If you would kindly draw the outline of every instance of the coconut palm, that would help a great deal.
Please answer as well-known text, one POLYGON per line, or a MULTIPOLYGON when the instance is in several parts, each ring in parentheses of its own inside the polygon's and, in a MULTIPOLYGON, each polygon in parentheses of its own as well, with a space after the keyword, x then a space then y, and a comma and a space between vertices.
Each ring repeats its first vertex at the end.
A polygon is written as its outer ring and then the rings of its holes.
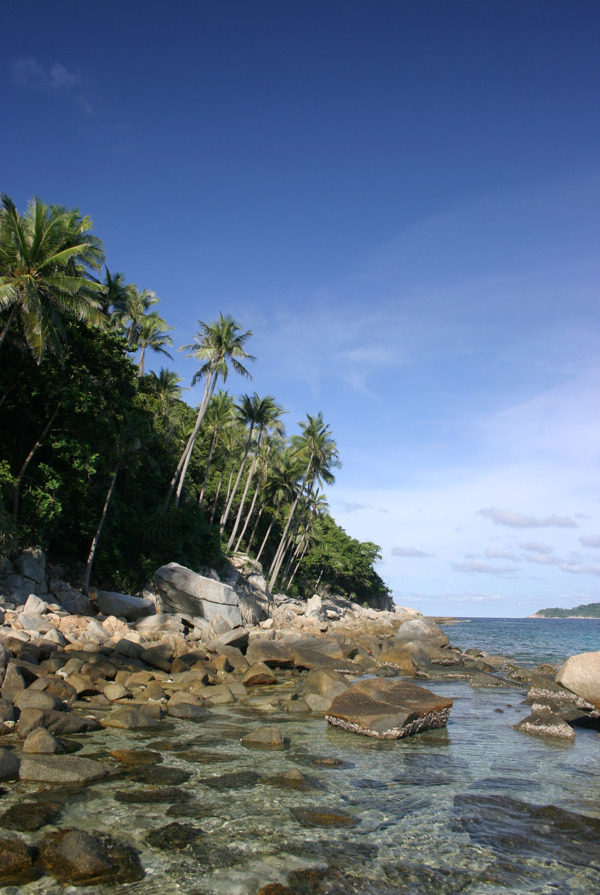
POLYGON ((254 473, 263 435, 266 430, 283 432, 283 425, 279 419, 284 410, 277 404, 271 395, 261 399, 255 392, 252 396, 246 395, 242 396, 239 407, 240 418, 245 424, 250 425, 244 452, 236 480, 223 515, 220 521, 220 532, 223 533, 253 440, 255 446, 253 457, 233 529, 227 546, 230 550, 236 535, 250 484, 254 473))
POLYGON ((145 352, 149 349, 157 353, 161 353, 172 359, 172 355, 166 350, 164 346, 173 344, 172 338, 168 334, 168 330, 172 329, 158 314, 153 312, 143 317, 138 326, 136 342, 140 352, 138 359, 138 374, 140 378, 144 375, 145 352))
POLYGON ((338 451, 329 426, 325 424, 321 412, 315 417, 307 416, 306 422, 300 423, 301 435, 292 437, 292 445, 296 455, 306 463, 300 488, 290 510, 280 542, 269 571, 269 589, 273 591, 288 545, 288 536, 301 496, 305 493, 305 488, 309 489, 316 483, 320 485, 333 483, 334 478, 331 468, 340 466, 338 451))
POLYGON ((186 356, 195 358, 201 365, 192 380, 192 387, 201 379, 205 379, 205 388, 195 424, 178 463, 165 500, 164 509, 167 509, 175 490, 175 504, 178 505, 187 469, 196 438, 206 411, 208 404, 218 380, 227 381, 230 366, 240 375, 251 379, 250 374, 240 361, 256 359, 244 351, 245 342, 252 335, 251 331, 241 332, 239 324, 231 317, 220 313, 218 321, 210 324, 199 320, 199 329, 191 345, 183 346, 181 350, 188 352, 186 356))
POLYGON ((0 194, 0 313, 9 312, 0 339, 0 345, 18 322, 26 343, 35 361, 40 364, 47 349, 54 351, 59 357, 63 357, 62 344, 67 340, 62 317, 70 317, 100 326, 104 321, 101 300, 107 289, 94 278, 92 272, 100 270, 104 258, 102 244, 91 232, 93 224, 89 217, 81 217, 78 211, 47 205, 35 198, 31 201, 25 214, 20 216, 13 201, 4 194, 0 194))
POLYGON ((274 524, 284 503, 288 501, 292 503, 296 496, 297 490, 297 484, 302 476, 303 468, 300 467, 296 454, 289 447, 280 453, 272 467, 265 485, 263 499, 259 513, 261 514, 268 507, 274 508, 270 522, 256 557, 258 562, 268 541, 274 524))
POLYGON ((212 396, 207 408, 205 418, 205 424, 208 434, 212 434, 209 454, 206 465, 204 478, 199 497, 199 504, 202 505, 212 461, 219 437, 225 431, 235 425, 237 420, 235 410, 235 405, 233 397, 229 395, 227 391, 220 390, 212 396))

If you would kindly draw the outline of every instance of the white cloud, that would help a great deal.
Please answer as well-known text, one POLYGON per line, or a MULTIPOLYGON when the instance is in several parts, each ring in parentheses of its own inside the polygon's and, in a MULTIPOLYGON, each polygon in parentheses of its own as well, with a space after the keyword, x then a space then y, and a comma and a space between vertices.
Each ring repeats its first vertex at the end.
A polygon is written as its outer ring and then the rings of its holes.
POLYGON ((574 528, 578 527, 572 518, 565 516, 559 516, 554 514, 541 518, 491 507, 483 508, 478 511, 479 515, 491 519, 495 524, 518 528, 534 528, 547 527, 574 528))
POLYGON ((525 557, 525 561, 531 563, 535 563, 541 565, 558 565, 561 561, 557 557, 550 555, 546 553, 540 553, 536 554, 530 554, 525 557))
POLYGON ((540 542, 531 542, 519 542, 518 546, 527 551, 533 552, 539 554, 549 554, 553 553, 554 548, 550 545, 540 542))
POLYGON ((520 557, 516 554, 507 550, 498 549, 492 548, 486 548, 485 553, 486 558, 493 559, 504 559, 508 560, 512 562, 520 562, 520 557))
POLYGON ((468 562, 454 563, 450 564, 453 571, 460 572, 486 574, 493 576, 501 576, 510 575, 519 570, 517 566, 494 566, 488 563, 483 562, 479 560, 466 561, 468 562))
POLYGON ((600 535, 596 535, 594 536, 583 536, 579 538, 580 543, 585 547, 600 548, 600 535))
POLYGON ((589 574, 597 576, 600 576, 600 566, 594 566, 586 565, 588 566, 572 565, 561 565, 561 569, 566 572, 574 574, 589 574))
POLYGON ((397 547, 392 547, 391 553, 393 556, 410 558, 424 558, 431 557, 435 554, 428 553, 413 547, 397 547))

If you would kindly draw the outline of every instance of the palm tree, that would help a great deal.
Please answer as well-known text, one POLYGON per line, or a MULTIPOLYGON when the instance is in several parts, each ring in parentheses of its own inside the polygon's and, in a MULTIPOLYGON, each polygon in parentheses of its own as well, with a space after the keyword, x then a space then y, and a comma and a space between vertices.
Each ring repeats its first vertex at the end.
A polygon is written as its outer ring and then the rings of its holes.
POLYGON ((212 396, 207 408, 205 416, 205 425, 212 437, 201 490, 199 497, 200 506, 203 501, 212 460, 219 437, 224 431, 235 425, 236 420, 234 399, 225 390, 220 390, 212 396))
POLYGON ((244 452, 234 487, 231 492, 228 502, 220 522, 220 532, 223 533, 253 440, 253 436, 256 435, 253 458, 234 526, 227 545, 230 550, 235 538, 248 491, 254 472, 261 445, 262 436, 267 429, 283 431, 283 426, 279 418, 284 410, 277 404, 271 395, 261 399, 255 392, 252 396, 246 395, 242 396, 239 408, 240 419, 245 423, 250 425, 244 452))
POLYGON ((92 271, 100 270, 104 258, 102 244, 90 231, 93 225, 89 217, 81 217, 78 211, 56 206, 48 206, 36 198, 31 201, 25 214, 20 216, 13 201, 4 194, 0 194, 0 312, 9 311, 8 319, 0 336, 0 347, 14 324, 19 321, 27 345, 36 362, 40 364, 46 350, 52 350, 62 359, 62 344, 67 340, 62 317, 68 316, 99 326, 104 322, 101 300, 107 289, 92 276, 92 271))
POLYGON ((330 468, 340 466, 338 451, 329 426, 325 424, 321 413, 316 417, 311 417, 308 413, 306 422, 300 423, 302 435, 292 437, 292 444, 297 456, 305 461, 306 465, 301 484, 288 516, 282 537, 269 571, 269 589, 273 591, 288 545, 288 535, 300 498, 306 486, 310 490, 315 482, 322 486, 324 482, 330 484, 335 480, 330 468))
POLYGON ((275 508, 271 520, 256 557, 256 561, 259 561, 265 547, 268 542, 273 526, 285 501, 293 501, 297 493, 296 485, 302 475, 302 469, 299 465, 297 455, 288 447, 278 457, 272 468, 264 489, 264 499, 259 513, 262 513, 267 506, 275 508))
POLYGON ((138 326, 137 339, 137 345, 140 351, 138 362, 138 374, 140 378, 144 375, 144 363, 146 350, 149 349, 157 353, 161 353, 172 359, 172 355, 166 350, 164 346, 173 344, 172 338, 168 334, 168 330, 172 329, 157 313, 153 312, 142 318, 138 326))
POLYGON ((135 351, 139 346, 139 339, 142 324, 145 319, 155 313, 149 310, 160 301, 154 292, 145 289, 140 291, 138 285, 130 284, 124 288, 123 297, 123 304, 115 310, 120 321, 122 331, 127 341, 128 350, 135 351))
POLYGON ((304 511, 296 527, 296 532, 302 523, 304 532, 296 538, 297 542, 294 550, 290 551, 287 562, 281 579, 285 581, 293 564, 296 563, 292 573, 287 581, 287 588, 291 585, 301 562, 310 545, 313 525, 316 518, 328 512, 329 508, 326 497, 317 490, 311 492, 305 503, 304 511))
POLYGON ((161 367, 159 374, 151 372, 144 380, 156 400, 158 406, 153 416, 153 424, 155 424, 158 417, 161 416, 165 421, 169 422, 174 408, 177 402, 181 400, 182 390, 178 383, 184 381, 175 372, 161 367))
POLYGON ((210 399, 219 378, 225 382, 229 374, 229 364, 238 375, 251 378, 249 373, 240 361, 256 359, 244 351, 245 342, 252 335, 251 331, 241 332, 239 324, 231 317, 220 314, 217 322, 209 324, 199 320, 199 328, 192 344, 180 349, 188 352, 187 357, 193 357, 202 364, 192 379, 192 387, 201 379, 205 378, 205 387, 203 397, 199 407, 196 422, 181 456, 170 485, 164 506, 166 512, 176 487, 175 505, 178 505, 190 457, 210 399))

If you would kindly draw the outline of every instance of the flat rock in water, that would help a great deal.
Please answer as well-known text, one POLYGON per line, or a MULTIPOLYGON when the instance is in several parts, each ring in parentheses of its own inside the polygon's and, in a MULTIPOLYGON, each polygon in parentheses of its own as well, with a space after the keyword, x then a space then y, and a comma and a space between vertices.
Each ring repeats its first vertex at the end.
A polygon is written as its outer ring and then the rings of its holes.
POLYGON ((395 680, 367 679, 354 684, 334 699, 325 717, 329 723, 352 732, 377 738, 396 739, 405 737, 421 731, 445 726, 453 703, 451 699, 438 696, 428 690, 409 683, 395 680))
POLYGON ((11 750, 4 748, 0 748, 0 780, 3 780, 17 777, 19 773, 20 760, 11 750))
POLYGON ((86 885, 97 883, 124 884, 142 879, 145 875, 137 854, 134 849, 105 835, 93 834, 78 830, 64 830, 48 835, 40 846, 40 863, 48 873, 63 884, 86 885))
POLYGON ((518 722, 513 729, 533 735, 547 737, 559 738, 563 740, 573 740, 575 736, 573 728, 559 715, 554 712, 550 709, 544 707, 518 722))
POLYGON ((240 741, 243 746, 250 748, 274 749, 279 750, 284 749, 284 739, 283 735, 279 729, 275 727, 262 727, 254 730, 242 737, 240 741))
POLYGON ((15 836, 5 834, 0 839, 0 884, 4 886, 25 884, 37 878, 39 872, 34 868, 33 853, 21 839, 15 836))
POLYGON ((111 727, 128 730, 155 728, 160 727, 161 722, 138 709, 124 707, 111 711, 102 721, 103 727, 111 727))
POLYGON ((20 780, 47 783, 70 784, 82 784, 92 782, 108 776, 108 770, 105 765, 90 759, 76 756, 46 755, 42 757, 26 757, 22 759, 19 771, 20 780))

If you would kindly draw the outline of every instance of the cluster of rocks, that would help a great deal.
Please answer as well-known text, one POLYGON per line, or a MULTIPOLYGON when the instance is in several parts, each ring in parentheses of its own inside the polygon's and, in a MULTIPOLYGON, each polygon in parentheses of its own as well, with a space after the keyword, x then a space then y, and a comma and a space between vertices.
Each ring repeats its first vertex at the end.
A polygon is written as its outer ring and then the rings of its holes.
MULTIPOLYGON (((413 681, 464 680, 474 687, 529 688, 530 717, 516 725, 523 732, 546 736, 572 737, 574 724, 597 725, 600 714, 600 652, 572 658, 559 671, 549 666, 531 670, 520 668, 505 658, 454 649, 439 626, 411 608, 377 611, 340 598, 324 600, 317 596, 304 602, 269 593, 259 566, 244 556, 234 558, 223 581, 213 571, 200 575, 171 562, 156 572, 154 589, 139 597, 100 591, 89 599, 62 582, 46 577, 43 553, 32 550, 0 571, 0 777, 51 786, 91 784, 115 774, 115 764, 75 755, 72 737, 109 728, 143 731, 182 721, 201 723, 210 717, 212 707, 237 703, 254 711, 258 720, 279 712, 325 717, 328 723, 362 735, 386 739, 403 737, 446 724, 453 702, 417 685, 413 681)), ((64 830, 47 838, 37 851, 19 839, 0 838, 0 881, 33 878, 44 871, 63 882, 92 883, 109 876, 117 855, 133 881, 143 872, 125 846, 99 834, 78 836, 64 830)), ((260 725, 241 741, 246 748, 280 749, 285 745, 280 729, 260 725)))

